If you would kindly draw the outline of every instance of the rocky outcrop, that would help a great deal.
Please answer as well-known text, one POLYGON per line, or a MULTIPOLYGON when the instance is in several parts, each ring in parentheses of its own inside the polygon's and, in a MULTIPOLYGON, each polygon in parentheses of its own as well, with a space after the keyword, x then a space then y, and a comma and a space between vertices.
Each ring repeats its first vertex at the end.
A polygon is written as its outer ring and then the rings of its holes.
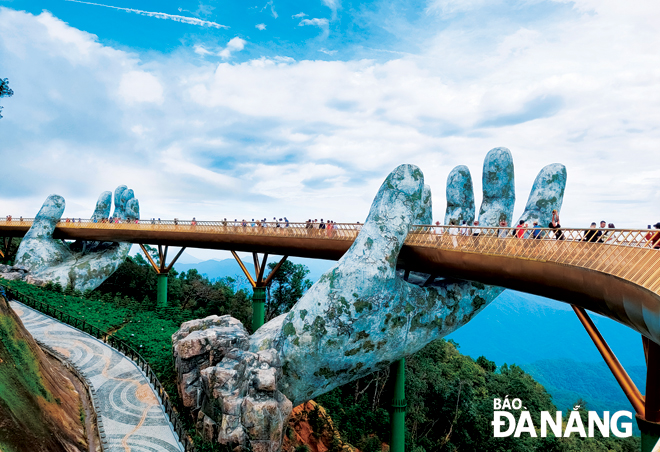
POLYGON ((282 375, 282 364, 277 350, 269 349, 254 353, 249 351, 248 332, 238 320, 226 315, 221 317, 213 316, 184 323, 179 331, 173 335, 173 350, 177 371, 179 393, 185 406, 189 408, 197 420, 197 430, 207 441, 216 441, 221 444, 242 446, 249 443, 251 450, 259 452, 279 451, 284 428, 293 405, 278 389, 278 382, 282 375))
POLYGON ((10 450, 20 452, 70 452, 88 450, 85 429, 81 419, 83 411, 81 399, 72 382, 74 376, 60 363, 47 357, 24 327, 22 323, 4 298, 0 297, 0 389, 0 450, 10 450))
MULTIPOLYGON (((37 284, 48 282, 58 283, 63 287, 69 286, 81 291, 94 289, 109 277, 126 258, 131 246, 127 243, 99 242, 76 242, 69 245, 63 241, 53 239, 53 233, 64 212, 65 206, 65 199, 58 195, 50 195, 43 204, 30 229, 22 240, 17 252, 13 269, 6 273, 11 277, 24 279, 29 282, 37 284)), ((139 219, 139 204, 132 191, 125 186, 120 186, 115 191, 115 209, 113 217, 123 220, 139 219)), ((91 219, 109 218, 112 193, 108 191, 101 194, 91 219)))
POLYGON ((325 452, 329 450, 339 450, 343 452, 360 452, 356 448, 342 441, 340 433, 336 430, 330 417, 322 406, 318 405, 315 401, 311 400, 293 408, 288 424, 288 433, 283 442, 282 451, 287 452, 294 452, 298 446, 307 446, 308 452, 325 452))

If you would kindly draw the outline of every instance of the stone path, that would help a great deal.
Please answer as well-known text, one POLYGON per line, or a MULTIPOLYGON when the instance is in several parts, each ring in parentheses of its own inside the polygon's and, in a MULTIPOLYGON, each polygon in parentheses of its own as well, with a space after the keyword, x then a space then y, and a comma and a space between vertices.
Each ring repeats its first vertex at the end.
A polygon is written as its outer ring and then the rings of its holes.
POLYGON ((88 380, 96 393, 95 401, 104 450, 108 452, 180 452, 184 450, 178 439, 158 398, 147 378, 134 362, 107 345, 93 337, 17 302, 12 300, 11 305, 33 337, 68 358, 88 380))

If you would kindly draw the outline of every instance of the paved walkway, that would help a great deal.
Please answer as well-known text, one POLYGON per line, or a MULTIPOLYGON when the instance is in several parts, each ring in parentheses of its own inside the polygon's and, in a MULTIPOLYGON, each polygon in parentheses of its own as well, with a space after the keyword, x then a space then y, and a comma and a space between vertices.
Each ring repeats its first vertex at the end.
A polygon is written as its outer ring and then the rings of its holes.
POLYGON ((68 358, 89 381, 97 396, 96 407, 104 449, 109 452, 181 452, 183 448, 176 436, 157 396, 143 373, 131 360, 107 345, 93 337, 17 302, 12 301, 11 305, 33 337, 68 358))

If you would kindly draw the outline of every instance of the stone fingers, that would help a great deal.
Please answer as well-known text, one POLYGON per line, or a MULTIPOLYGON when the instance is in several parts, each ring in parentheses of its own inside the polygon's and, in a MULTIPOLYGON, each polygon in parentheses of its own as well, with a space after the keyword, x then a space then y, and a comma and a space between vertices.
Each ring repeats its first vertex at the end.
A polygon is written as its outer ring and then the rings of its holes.
POLYGON ((92 220, 98 220, 105 219, 109 218, 112 201, 112 192, 108 191, 104 191, 98 198, 94 212, 92 216, 92 220))
POLYGON ((139 205, 138 201, 135 197, 132 189, 128 189, 126 185, 122 185, 117 187, 114 194, 114 199, 115 209, 112 217, 123 219, 139 219, 139 205))
POLYGON ((479 215, 480 226, 485 227, 495 227, 499 226, 500 221, 504 220, 509 227, 511 223, 515 201, 515 190, 514 169, 513 160, 509 149, 502 147, 498 147, 489 151, 484 161, 482 178, 483 184, 483 197, 479 215))
POLYGON ((469 170, 467 166, 461 165, 454 168, 450 173, 447 180, 446 196, 447 200, 447 207, 445 215, 444 224, 447 225, 453 220, 457 226, 466 221, 468 225, 472 225, 475 215, 475 205, 472 178, 469 170))
POLYGON ((559 213, 561 209, 567 178, 567 172, 565 166, 561 164, 555 163, 546 166, 540 171, 535 180, 526 205, 525 210, 520 219, 530 225, 536 220, 541 228, 547 228, 552 219, 552 211, 556 209, 559 213))
POLYGON ((122 198, 124 193, 127 189, 127 186, 123 185, 119 185, 115 190, 114 195, 114 209, 113 218, 124 218, 124 210, 125 204, 122 204, 122 198))

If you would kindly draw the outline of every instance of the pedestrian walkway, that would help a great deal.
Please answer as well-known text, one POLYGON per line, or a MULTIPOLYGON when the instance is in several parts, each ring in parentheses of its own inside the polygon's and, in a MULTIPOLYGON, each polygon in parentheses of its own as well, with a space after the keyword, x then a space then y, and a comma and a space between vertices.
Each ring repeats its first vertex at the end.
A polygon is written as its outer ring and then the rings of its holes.
POLYGON ((184 450, 172 428, 171 424, 157 396, 146 377, 133 361, 109 346, 91 336, 15 301, 11 301, 11 305, 33 337, 62 355, 75 365, 87 379, 96 394, 98 402, 95 402, 104 451, 109 452, 180 452, 184 450))

